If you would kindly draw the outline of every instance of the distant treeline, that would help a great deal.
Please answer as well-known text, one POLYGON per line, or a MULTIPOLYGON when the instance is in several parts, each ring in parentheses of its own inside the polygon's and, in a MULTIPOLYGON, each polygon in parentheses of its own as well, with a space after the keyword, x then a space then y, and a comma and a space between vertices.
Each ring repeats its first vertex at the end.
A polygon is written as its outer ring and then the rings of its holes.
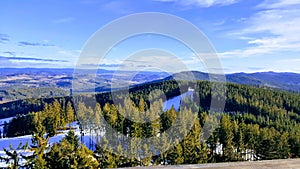
MULTIPOLYGON (((50 104, 57 100, 61 103, 68 102, 72 99, 73 103, 77 103, 80 101, 86 101, 88 104, 88 100, 91 100, 91 102, 95 102, 95 100, 103 106, 107 102, 113 103, 113 100, 111 92, 107 92, 101 93, 95 95, 87 94, 77 95, 72 97, 72 98, 68 96, 64 97, 59 97, 37 98, 30 98, 22 100, 13 101, 1 104, 0 105, 0 118, 4 118, 11 117, 18 115, 27 114, 30 112, 42 111, 46 103, 50 104)), ((180 94, 180 90, 179 90, 177 82, 173 81, 165 81, 167 82, 153 83, 155 84, 150 83, 142 85, 138 85, 133 88, 126 90, 114 91, 115 95, 117 95, 130 92, 131 97, 136 100, 140 97, 141 93, 145 92, 149 94, 152 91, 156 89, 160 89, 164 92, 167 97, 167 99, 176 96, 180 94), (173 87, 174 88, 170 88, 170 86, 173 87)))
POLYGON ((39 87, 33 88, 35 87, 21 88, 17 88, 12 87, 8 88, 5 88, 0 90, 0 97, 1 97, 6 100, 11 100, 13 101, 18 100, 22 100, 28 98, 39 98, 56 97, 60 96, 60 97, 69 95, 69 91, 61 88, 51 87, 39 87))
MULTIPOLYGON (((266 89, 244 85, 240 85, 231 83, 226 83, 226 101, 225 112, 248 112, 255 115, 264 114, 268 112, 270 108, 275 106, 293 113, 289 113, 292 118, 297 119, 297 113, 299 116, 300 108, 299 93, 292 93, 290 92, 272 89, 266 89)), ((161 90, 167 99, 177 96, 186 91, 190 87, 198 89, 199 97, 199 101, 200 107, 204 110, 208 110, 210 107, 212 97, 211 92, 212 87, 210 82, 204 81, 197 81, 198 86, 191 82, 180 81, 180 84, 174 80, 168 80, 163 82, 149 83, 141 85, 137 85, 127 90, 114 91, 115 95, 129 94, 132 100, 137 104, 141 96, 146 102, 150 92, 156 90, 161 90)), ((102 106, 106 103, 113 103, 113 100, 111 92, 106 92, 93 95, 89 95, 89 94, 73 96, 72 98, 68 96, 64 97, 60 97, 40 98, 19 100, 6 103, 0 105, 0 118, 4 118, 16 116, 18 114, 26 114, 30 112, 43 111, 45 103, 51 104, 56 100, 62 103, 68 102, 71 100, 75 103, 82 101, 86 101, 91 100, 91 102, 97 101, 102 106)))

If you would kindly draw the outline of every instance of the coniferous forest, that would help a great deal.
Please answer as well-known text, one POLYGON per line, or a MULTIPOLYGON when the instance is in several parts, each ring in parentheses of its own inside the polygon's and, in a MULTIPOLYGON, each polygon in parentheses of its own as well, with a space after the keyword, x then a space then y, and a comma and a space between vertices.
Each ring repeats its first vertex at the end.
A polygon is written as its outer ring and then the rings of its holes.
POLYGON ((123 90, 105 93, 77 95, 69 97, 30 99, 2 104, 0 111, 0 117, 8 117, 15 116, 10 123, 4 124, 4 131, 0 136, 5 137, 13 137, 32 134, 32 145, 25 143, 19 146, 8 149, 4 149, 7 155, 2 160, 12 160, 11 168, 26 167, 31 168, 106 168, 159 165, 194 164, 206 163, 295 158, 300 158, 300 94, 268 88, 263 88, 229 83, 225 84, 224 110, 210 109, 212 99, 222 100, 222 93, 216 93, 212 90, 216 85, 211 82, 201 81, 193 82, 168 80, 164 81, 134 86, 128 90, 123 90), (181 100, 180 109, 173 108, 163 111, 163 103, 167 100, 188 91, 190 87, 194 88, 193 97, 187 97, 181 100), (65 137, 57 143, 49 145, 49 139, 64 130, 69 130, 65 137), (75 129, 70 124, 75 121, 79 126, 80 135, 76 135, 75 129), (89 145, 81 144, 85 135, 90 136, 89 145), (21 158, 28 160, 24 167, 19 164, 21 158), (30 155, 21 154, 19 150, 30 150, 30 155), (209 136, 204 132, 209 130, 209 136))

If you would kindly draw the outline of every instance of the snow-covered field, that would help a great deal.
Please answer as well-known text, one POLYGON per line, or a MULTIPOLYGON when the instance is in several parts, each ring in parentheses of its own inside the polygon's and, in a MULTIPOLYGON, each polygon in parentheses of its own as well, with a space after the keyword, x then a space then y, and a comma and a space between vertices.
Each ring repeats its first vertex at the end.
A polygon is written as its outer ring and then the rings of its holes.
MULTIPOLYGON (((9 150, 11 144, 12 146, 12 147, 16 149, 22 142, 22 145, 28 143, 29 146, 32 145, 32 135, 26 135, 24 136, 15 137, 11 138, 4 138, 0 139, 0 156, 3 157, 7 157, 5 151, 4 153, 3 148, 5 148, 9 150)), ((49 139, 49 145, 51 145, 58 142, 63 139, 68 132, 70 130, 64 130, 60 131, 57 131, 60 133, 54 136, 49 139)), ((95 147, 91 147, 90 144, 90 134, 89 136, 88 132, 83 132, 85 133, 83 137, 82 138, 83 143, 89 148, 93 150, 95 150, 95 147)), ((75 134, 80 138, 81 138, 81 136, 78 124, 76 123, 78 122, 74 122, 69 125, 66 126, 70 126, 75 129, 74 130, 75 134)), ((24 151, 23 150, 21 151, 17 151, 17 152, 22 154, 23 155, 29 155, 33 153, 28 150, 24 151)), ((5 161, 0 161, 0 168, 3 168, 8 166, 5 161)), ((20 164, 24 164, 27 162, 23 159, 20 159, 20 164)), ((10 120, 13 118, 8 118, 6 119, 1 119, 1 121, 10 120)))
MULTIPOLYGON (((11 144, 13 148, 17 148, 22 142, 22 145, 28 143, 29 146, 32 145, 32 135, 24 135, 26 136, 22 136, 10 138, 4 138, 0 139, 0 156, 2 157, 6 157, 6 153, 3 150, 3 148, 9 149, 9 148, 11 144)), ((190 91, 170 99, 163 103, 163 107, 164 111, 171 109, 172 106, 174 106, 175 110, 179 110, 181 100, 188 96, 192 97, 191 93, 190 91)), ((91 137, 87 131, 84 132, 84 136, 82 138, 81 136, 79 127, 76 121, 72 123, 67 125, 69 128, 69 126, 73 128, 75 133, 89 149, 94 150, 95 150, 95 147, 90 145, 91 137)), ((54 136, 49 139, 49 145, 51 145, 58 142, 63 139, 68 131, 69 130, 62 130, 57 132, 60 133, 54 136)), ((3 132, 3 126, 4 122, 5 122, 9 123, 12 119, 14 117, 9 117, 11 118, 0 119, 0 131, 3 132)), ((5 161, 0 161, 0 168, 3 168, 8 166, 5 161)), ((28 150, 22 152, 18 151, 24 155, 29 155, 33 153, 28 150)), ((27 162, 23 159, 22 159, 18 162, 21 164, 25 164, 27 162)), ((104 135, 104 131, 103 133, 99 133, 100 137, 104 135)), ((94 133, 94 138, 96 134, 94 133)))
MULTIPOLYGON (((8 123, 14 118, 12 117, 8 117, 10 118, 6 118, 0 119, 0 133, 3 133, 3 129, 5 121, 7 123, 8 123)), ((1 134, 0 136, 1 138, 1 134)), ((1 144, 0 143, 0 145, 1 145, 1 144)))
POLYGON ((12 117, 8 117, 10 118, 6 118, 0 119, 0 125, 3 125, 5 121, 8 123, 14 118, 12 117))

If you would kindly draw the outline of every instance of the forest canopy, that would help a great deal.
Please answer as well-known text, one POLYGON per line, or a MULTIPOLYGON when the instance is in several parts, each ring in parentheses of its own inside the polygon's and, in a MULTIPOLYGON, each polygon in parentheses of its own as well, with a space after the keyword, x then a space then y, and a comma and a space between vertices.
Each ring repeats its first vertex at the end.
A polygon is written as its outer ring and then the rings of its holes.
MULTIPOLYGON (((228 83, 226 84, 225 107, 223 111, 210 111, 211 98, 219 98, 220 93, 212 93, 213 83, 202 81, 193 82, 168 80, 166 81, 135 86, 129 89, 129 98, 124 96, 128 91, 115 91, 115 93, 100 93, 96 95, 80 95, 72 97, 26 100, 3 104, 0 115, 4 117, 17 115, 5 128, 4 137, 13 137, 28 134, 36 135, 41 129, 37 126, 43 126, 47 137, 55 136, 59 130, 68 129, 68 124, 74 121, 78 122, 82 137, 73 143, 78 149, 78 153, 85 151, 98 161, 94 164, 102 168, 135 166, 186 164, 255 160, 295 158, 300 157, 300 95, 296 93, 228 83), (193 92, 194 98, 183 99, 179 111, 174 108, 164 111, 162 107, 164 101, 188 91, 189 88, 198 89, 193 92), (87 148, 95 151, 91 153, 75 143, 81 140, 84 133, 95 136, 100 139, 91 139, 87 148), (203 136, 204 127, 210 127, 215 126, 208 137, 203 136), (140 141, 144 138, 153 138, 153 145, 140 141), (174 130, 176 134, 170 138, 167 131, 174 130), (136 139, 126 140, 127 136, 136 139), (145 121, 140 122, 133 119, 141 119, 145 121), (125 154, 130 151, 131 157, 125 154), (180 121, 179 125, 173 125, 180 121), (158 90, 163 92, 152 92, 158 90), (113 151, 113 147, 118 148, 113 151), (160 96, 164 94, 165 98, 160 96), (101 134, 104 130, 105 134, 101 134)), ((64 154, 66 145, 63 140, 61 143, 53 145, 48 151, 58 156, 64 154)), ((47 163, 48 155, 43 155, 39 157, 47 163)))

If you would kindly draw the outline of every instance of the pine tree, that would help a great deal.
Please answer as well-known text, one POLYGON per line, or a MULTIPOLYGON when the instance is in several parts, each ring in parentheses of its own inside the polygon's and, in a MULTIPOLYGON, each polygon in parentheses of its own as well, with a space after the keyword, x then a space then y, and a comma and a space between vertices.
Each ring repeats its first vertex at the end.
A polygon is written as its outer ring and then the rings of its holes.
POLYGON ((214 131, 206 141, 207 146, 208 144, 209 149, 208 160, 209 162, 214 163, 217 161, 218 155, 216 152, 217 148, 218 143, 219 145, 218 131, 214 131))
POLYGON ((170 164, 172 165, 176 165, 183 164, 184 162, 183 150, 182 145, 178 140, 176 140, 175 145, 168 153, 168 159, 170 160, 170 164))
POLYGON ((95 155, 99 164, 100 168, 112 168, 117 166, 116 161, 114 154, 112 154, 111 150, 112 149, 108 147, 108 141, 104 136, 103 139, 103 144, 101 145, 97 144, 99 145, 96 146, 95 155))
POLYGON ((12 162, 9 167, 9 168, 14 169, 18 169, 20 167, 26 167, 19 164, 20 158, 22 158, 22 154, 28 147, 28 143, 27 143, 23 145, 22 144, 21 142, 16 149, 10 144, 10 148, 9 150, 5 148, 3 148, 3 150, 7 156, 8 157, 1 157, 0 155, 0 159, 3 160, 5 160, 8 165, 12 160, 12 162))
POLYGON ((47 164, 47 168, 58 169, 62 169, 64 167, 62 162, 63 156, 59 146, 56 142, 55 144, 53 144, 49 152, 47 152, 46 157, 47 164))
POLYGON ((293 128, 291 132, 289 133, 289 137, 290 153, 291 153, 290 156, 294 158, 299 158, 300 156, 300 126, 293 128))
POLYGON ((260 149, 259 145, 262 140, 260 138, 260 129, 258 125, 248 125, 250 124, 246 125, 245 138, 244 140, 247 141, 246 146, 248 147, 246 148, 250 150, 250 156, 254 156, 254 157, 258 158, 260 149))
POLYGON ((62 109, 61 105, 58 100, 55 100, 52 105, 50 110, 53 112, 50 112, 54 114, 55 121, 54 119, 56 128, 58 128, 64 126, 65 126, 66 122, 65 119, 66 117, 64 113, 66 112, 62 109))
POLYGON ((259 145, 257 150, 257 154, 261 159, 265 160, 269 160, 275 158, 277 152, 276 151, 277 147, 275 139, 275 135, 277 134, 274 128, 262 128, 261 131, 260 139, 262 140, 259 145), (269 146, 266 146, 267 145, 269 146))
POLYGON ((95 114, 93 109, 90 106, 87 110, 87 115, 86 113, 87 118, 87 122, 88 126, 87 125, 89 132, 89 148, 92 148, 93 146, 93 132, 95 128, 95 124, 94 117, 95 114))
POLYGON ((80 146, 78 135, 77 137, 73 131, 69 131, 66 136, 66 137, 61 140, 58 144, 54 144, 51 149, 47 155, 48 156, 47 165, 50 168, 71 168, 75 169, 80 168, 98 168, 99 164, 95 158, 94 159, 93 153, 90 149, 89 151, 88 148, 82 144, 80 146))
POLYGON ((287 158, 289 157, 290 147, 288 140, 288 138, 289 134, 286 132, 282 133, 279 133, 276 137, 277 157, 275 158, 279 158, 282 159, 287 158))
MULTIPOLYGON (((72 108, 71 102, 68 102, 66 108, 66 118, 67 120, 66 121, 70 124, 71 123, 75 120, 73 106, 72 108)), ((69 128, 71 127, 69 124, 69 128)))
POLYGON ((115 154, 115 162, 117 167, 122 167, 126 161, 126 159, 123 155, 123 146, 125 146, 120 143, 117 147, 117 154, 115 154))
POLYGON ((236 160, 236 155, 234 151, 233 139, 234 137, 232 129, 232 124, 228 115, 223 115, 221 121, 219 130, 219 134, 220 142, 223 146, 222 150, 223 152, 223 160, 226 161, 232 161, 236 160))
POLYGON ((95 169, 99 168, 99 164, 98 162, 93 155, 93 152, 86 147, 87 146, 81 145, 79 149, 77 149, 76 153, 77 157, 76 158, 77 162, 72 166, 69 168, 87 169, 95 169))
POLYGON ((201 129, 200 124, 198 119, 196 119, 194 124, 191 130, 183 140, 182 142, 184 147, 183 146, 184 159, 184 163, 189 164, 205 163, 207 160, 207 152, 206 147, 202 142, 200 139, 201 129))
POLYGON ((159 149, 160 147, 159 151, 160 155, 160 160, 163 165, 167 165, 168 160, 167 159, 168 152, 169 146, 169 144, 167 138, 166 132, 163 132, 160 137, 160 145, 159 149))
POLYGON ((42 168, 40 169, 46 168, 46 161, 44 155, 44 153, 47 148, 50 135, 47 132, 47 137, 45 137, 46 131, 45 127, 42 124, 39 117, 39 113, 37 113, 35 117, 35 124, 36 128, 34 133, 32 137, 32 141, 33 145, 31 149, 33 151, 33 155, 31 159, 28 160, 28 165, 34 166, 32 167, 34 168, 42 168))
POLYGON ((150 149, 149 145, 145 144, 143 146, 143 154, 141 158, 141 165, 144 166, 149 166, 151 162, 152 154, 151 150, 150 149))
POLYGON ((238 155, 237 161, 238 160, 244 160, 245 158, 245 150, 246 152, 244 141, 245 125, 245 123, 243 122, 239 124, 238 121, 235 120, 232 124, 233 125, 234 137, 233 142, 234 140, 234 147, 236 148, 238 155))
POLYGON ((101 105, 98 103, 97 102, 95 109, 94 108, 93 123, 94 127, 93 125, 94 132, 96 133, 96 143, 98 143, 99 139, 99 133, 100 135, 103 129, 104 129, 104 125, 102 121, 103 115, 102 108, 101 110, 101 105))
POLYGON ((79 102, 78 104, 77 113, 77 117, 79 124, 81 136, 81 141, 83 144, 83 140, 84 130, 87 129, 87 119, 86 115, 87 109, 84 103, 83 102, 79 102))

